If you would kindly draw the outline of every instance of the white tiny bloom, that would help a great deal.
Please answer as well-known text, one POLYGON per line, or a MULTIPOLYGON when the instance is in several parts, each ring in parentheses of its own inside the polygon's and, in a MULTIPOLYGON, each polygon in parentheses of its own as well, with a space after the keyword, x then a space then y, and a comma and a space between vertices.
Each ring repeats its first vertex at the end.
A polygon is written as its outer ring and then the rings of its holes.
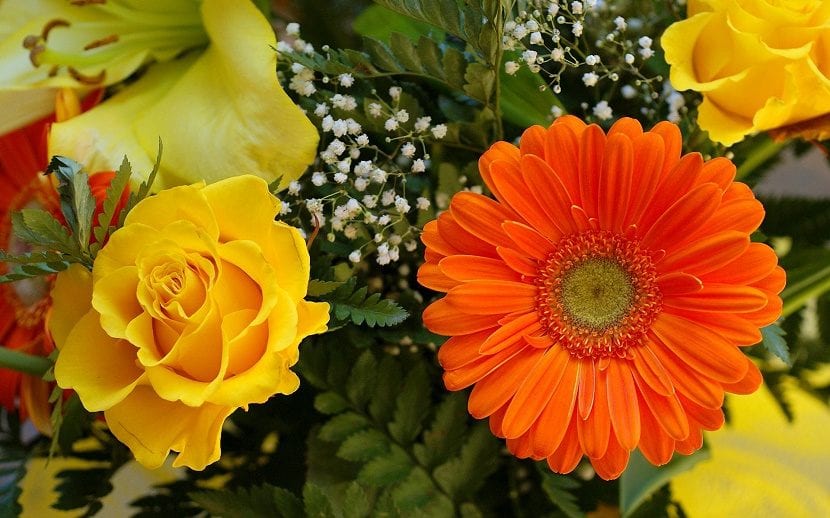
POLYGON ((516 24, 516 22, 512 20, 508 20, 504 25, 504 31, 506 32, 510 32, 515 28, 516 24))
POLYGON ((395 119, 402 123, 406 123, 409 119, 410 118, 409 114, 406 109, 401 109, 395 113, 395 119))
POLYGON ((371 176, 371 180, 376 183, 384 183, 387 178, 387 173, 384 169, 377 168, 372 171, 371 176))
POLYGON ((345 205, 346 209, 352 214, 356 213, 360 208, 360 204, 357 199, 351 198, 350 198, 345 205))
POLYGON ((313 214, 322 213, 323 207, 321 200, 312 198, 306 200, 306 207, 309 212, 313 214))
POLYGON ((286 24, 286 33, 294 36, 299 35, 300 29, 300 25, 297 23, 293 22, 286 24))
POLYGON ((286 215, 290 213, 291 211, 290 205, 289 203, 285 201, 280 201, 280 205, 281 203, 279 215, 286 215))
POLYGON ((520 64, 514 61, 506 61, 504 65, 505 71, 508 75, 513 75, 518 72, 520 68, 520 64))
POLYGON ((315 106, 314 114, 319 117, 323 117, 328 114, 329 110, 329 108, 327 104, 323 103, 320 103, 315 106))
POLYGON ((483 193, 483 189, 482 186, 478 185, 474 186, 472 186, 469 190, 469 191, 477 194, 481 194, 483 193))
POLYGON ((424 117, 419 117, 416 121, 414 125, 414 129, 418 132, 425 132, 429 128, 431 121, 431 117, 427 116, 422 116, 424 117))
POLYGON ((526 62, 529 65, 535 64, 538 56, 537 52, 533 50, 525 50, 522 54, 522 60, 526 62))
POLYGON ((364 147, 368 145, 369 145, 369 139, 368 135, 364 134, 362 134, 357 137, 356 142, 359 146, 364 147))
POLYGON ((398 234, 392 233, 388 238, 388 242, 392 247, 396 247, 402 242, 402 238, 398 234))
POLYGON ((582 2, 578 1, 575 1, 571 3, 571 10, 573 14, 582 14, 583 12, 583 6, 582 2))
POLYGON ((632 86, 627 84, 622 87, 620 91, 623 98, 628 99, 632 99, 637 96, 637 89, 632 86))
POLYGON ((539 25, 536 21, 536 20, 531 19, 526 22, 525 25, 528 31, 538 31, 539 29, 539 25))
POLYGON ((327 132, 332 130, 334 124, 334 120, 332 116, 328 115, 322 119, 322 128, 324 132, 327 132))
POLYGON ((431 131, 433 135, 433 137, 437 139, 441 139, 445 137, 447 133, 448 127, 444 124, 440 124, 433 127, 431 131))
POLYGON ((520 40, 526 36, 528 31, 526 27, 522 24, 519 24, 513 29, 512 34, 513 37, 520 40))
POLYGON ((537 31, 535 31, 531 33, 529 42, 534 45, 541 45, 543 42, 543 38, 541 32, 537 31))
POLYGON ((415 146, 411 142, 407 142, 402 146, 401 151, 402 155, 408 158, 413 158, 417 150, 415 146))
POLYGON ((600 101, 593 109, 593 115, 602 120, 608 120, 612 118, 613 114, 612 108, 608 105, 607 101, 600 101))
POLYGON ((601 59, 598 55, 588 55, 585 60, 586 64, 590 66, 594 66, 600 63, 601 59))
POLYGON ((633 64, 635 60, 635 56, 634 55, 630 53, 626 53, 624 57, 625 64, 626 63, 630 65, 633 64))
POLYGON ((582 23, 577 21, 573 23, 572 28, 572 32, 575 37, 579 37, 582 35, 583 31, 583 27, 582 23))
POLYGON ((300 191, 302 186, 301 185, 298 181, 294 180, 289 183, 288 189, 288 193, 293 196, 297 196, 298 195, 300 191))
POLYGON ((291 71, 295 74, 300 74, 307 69, 304 65, 294 62, 296 63, 292 63, 291 67, 291 71))
POLYGON ((647 48, 651 48, 653 41, 650 37, 646 36, 643 36, 639 38, 638 42, 639 46, 645 49, 647 48))
POLYGON ((390 118, 385 121, 384 128, 388 131, 392 131, 397 130, 399 126, 399 121, 394 118, 390 118))
POLYGON ((360 250, 355 250, 350 253, 348 257, 351 262, 356 263, 360 262, 361 260, 361 254, 360 250))
POLYGON ((403 197, 397 196, 395 200, 395 206, 398 211, 402 214, 408 213, 411 208, 407 200, 403 197))
POLYGON ((354 84, 354 80, 353 76, 349 73, 343 73, 338 76, 338 80, 340 85, 347 88, 350 87, 354 84))
POLYGON ((351 118, 346 120, 349 135, 356 135, 362 133, 362 126, 353 119, 351 118))
POLYGON ((348 179, 348 178, 347 174, 340 172, 336 173, 333 178, 336 183, 341 184, 345 183, 348 179))
MULTIPOLYGON (((336 168, 337 166, 338 171, 342 173, 347 174, 350 172, 351 166, 351 161, 350 159, 346 159, 338 162, 336 168)), ((340 183, 342 182, 337 182, 340 183)))
POLYGON ((365 195, 362 199, 362 203, 366 208, 370 209, 374 208, 377 204, 377 196, 371 195, 365 195))
POLYGON ((395 86, 391 87, 390 87, 388 92, 391 98, 396 101, 399 100, 402 91, 401 87, 395 86))
POLYGON ((416 206, 418 210, 427 210, 430 206, 430 202, 427 198, 423 197, 418 197, 416 200, 416 206))
POLYGON ((378 103, 370 103, 369 106, 369 114, 373 117, 377 117, 381 116, 382 112, 382 106, 378 103))
POLYGON ((561 107, 555 105, 551 107, 551 113, 554 118, 558 118, 559 117, 564 113, 561 107))
POLYGON ((357 236, 357 228, 354 224, 349 224, 344 228, 343 232, 346 237, 351 240, 355 239, 357 236))
POLYGON ((642 59, 648 59, 654 55, 654 50, 650 48, 643 48, 639 50, 639 54, 644 58, 642 59))
POLYGON ((302 49, 302 52, 307 55, 312 55, 315 53, 315 49, 311 43, 305 43, 302 49))
POLYGON ((390 189, 383 192, 381 199, 381 205, 388 206, 394 203, 396 196, 395 191, 390 189))
POLYGON ((404 245, 407 251, 412 252, 414 252, 417 248, 417 243, 415 240, 411 240, 407 242, 404 245))
POLYGON ((617 16, 614 20, 614 23, 618 31, 624 31, 627 27, 626 19, 621 16, 617 16))
POLYGON ((551 59, 556 62, 562 62, 564 61, 565 53, 563 49, 559 47, 555 48, 551 51, 551 59))
POLYGON ((587 86, 594 86, 597 84, 599 77, 595 72, 591 72, 583 74, 582 79, 583 83, 587 86))
POLYGON ((380 216, 377 223, 384 226, 387 225, 391 222, 391 216, 387 214, 383 214, 385 215, 380 216))
MULTIPOLYGON (((336 139, 331 141, 327 148, 327 150, 337 156, 341 155, 345 151, 346 147, 342 141, 336 139)), ((340 122, 342 121, 337 121, 340 122)))
POLYGON ((348 130, 348 126, 345 120, 337 119, 332 126, 332 132, 336 137, 340 137, 345 135, 348 130))
POLYGON ((365 191, 369 184, 369 180, 365 178, 357 178, 354 182, 354 186, 357 191, 361 192, 365 191))
POLYGON ((277 48, 278 52, 283 53, 289 53, 293 51, 293 50, 290 44, 285 41, 279 41, 277 45, 277 48))
POLYGON ((311 179, 312 184, 318 187, 324 185, 327 181, 325 173, 321 172, 313 172, 311 179))
POLYGON ((548 8, 548 12, 551 16, 555 16, 558 14, 560 7, 558 3, 559 2, 551 2, 550 6, 548 8))
POLYGON ((360 177, 367 177, 371 172, 374 164, 370 161, 365 160, 359 162, 354 169, 355 174, 360 177))
POLYGON ((425 171, 426 169, 426 164, 425 166, 424 160, 419 158, 419 159, 414 160, 411 167, 411 171, 414 173, 420 173, 425 171))

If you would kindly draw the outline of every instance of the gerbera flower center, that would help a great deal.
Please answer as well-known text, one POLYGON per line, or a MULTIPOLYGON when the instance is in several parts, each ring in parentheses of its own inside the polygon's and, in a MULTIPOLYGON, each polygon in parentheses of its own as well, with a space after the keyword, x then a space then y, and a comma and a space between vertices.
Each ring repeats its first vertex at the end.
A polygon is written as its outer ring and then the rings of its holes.
POLYGON ((540 288, 537 300, 537 310, 543 327, 552 340, 569 350, 571 354, 579 358, 626 357, 630 349, 641 344, 647 331, 662 307, 662 298, 656 283, 656 273, 650 252, 640 248, 636 241, 608 231, 595 230, 564 238, 558 242, 556 250, 541 264, 537 282, 540 288))

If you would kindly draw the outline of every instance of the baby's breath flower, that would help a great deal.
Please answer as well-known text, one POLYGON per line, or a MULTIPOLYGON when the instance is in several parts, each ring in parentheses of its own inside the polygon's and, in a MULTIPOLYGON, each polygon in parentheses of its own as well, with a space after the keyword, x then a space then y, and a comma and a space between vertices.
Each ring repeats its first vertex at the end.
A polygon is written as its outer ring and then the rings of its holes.
POLYGON ((406 109, 401 109, 395 113, 395 119, 400 122, 402 123, 406 123, 409 119, 410 118, 409 114, 406 109))
POLYGON ((390 97, 395 101, 399 101, 402 91, 401 87, 395 86, 391 86, 393 87, 390 87, 388 92, 390 97))
POLYGON ((365 195, 362 199, 362 203, 366 208, 371 209, 375 208, 377 204, 377 196, 373 195, 365 195))
POLYGON ((300 31, 300 25, 297 23, 293 22, 286 24, 286 28, 285 30, 288 35, 296 36, 299 35, 300 31))
POLYGON ((369 106, 369 114, 373 117, 377 117, 381 116, 382 112, 382 106, 378 103, 370 103, 369 106))
POLYGON ((520 67, 519 63, 513 61, 506 61, 504 65, 505 71, 508 75, 513 75, 519 71, 520 67))
POLYGON ((364 147, 369 145, 369 139, 368 135, 364 134, 362 134, 357 137, 355 141, 359 146, 364 147))
POLYGON ((416 206, 418 210, 427 210, 430 206, 430 202, 427 198, 423 197, 418 197, 416 200, 416 206))
POLYGON ((323 103, 318 103, 315 108, 314 113, 315 115, 319 117, 323 117, 328 114, 329 110, 329 108, 327 104, 323 103))
POLYGON ((431 117, 427 116, 423 116, 418 118, 415 123, 414 126, 415 131, 420 132, 424 132, 429 128, 431 121, 431 117))
POLYGON ((393 118, 390 118, 385 121, 384 128, 388 131, 393 131, 398 129, 399 125, 399 123, 397 119, 393 118))
POLYGON ((399 213, 404 214, 408 213, 411 207, 406 199, 400 196, 396 196, 394 204, 399 213))
POLYGON ((426 170, 426 166, 424 162, 424 160, 419 158, 419 159, 414 160, 411 167, 411 171, 414 173, 421 173, 425 171, 426 170))
POLYGON ((406 142, 401 148, 401 154, 408 158, 412 158, 416 152, 416 147, 410 142, 406 142))
POLYGON ((611 119, 613 115, 613 111, 608 102, 603 100, 596 104, 593 108, 593 115, 602 120, 607 120, 611 119))
POLYGON ((361 260, 361 254, 360 250, 355 250, 350 253, 348 257, 351 262, 355 263, 359 263, 361 260))
POLYGON ((285 201, 281 201, 280 204, 280 210, 279 214, 284 216, 285 215, 289 214, 291 211, 290 205, 289 203, 285 201))
POLYGON ((587 86, 595 86, 599 78, 597 74, 593 72, 583 74, 582 79, 583 83, 587 86))
POLYGON ((288 190, 288 194, 293 196, 297 196, 299 194, 302 187, 301 185, 298 181, 294 180, 289 183, 288 190))
POLYGON ((632 99, 637 96, 637 89, 630 85, 624 85, 620 91, 623 98, 628 99, 632 99))
POLYGON ((583 24, 578 21, 573 23, 572 28, 572 32, 575 37, 579 37, 582 35, 583 31, 583 24))
POLYGON ((537 31, 535 31, 531 33, 530 38, 529 40, 531 44, 536 45, 542 45, 543 43, 543 38, 541 32, 537 31))
POLYGON ((336 183, 341 184, 345 183, 348 179, 348 178, 347 174, 340 172, 336 173, 333 178, 336 183))
POLYGON ((448 127, 444 124, 440 124, 433 127, 431 131, 433 135, 436 139, 442 139, 446 136, 448 127))
POLYGON ((325 173, 321 172, 313 172, 311 179, 312 184, 318 187, 324 185, 327 181, 325 173))
POLYGON ((340 85, 346 88, 351 87, 354 83, 354 79, 352 75, 348 73, 343 73, 338 76, 338 80, 340 85))

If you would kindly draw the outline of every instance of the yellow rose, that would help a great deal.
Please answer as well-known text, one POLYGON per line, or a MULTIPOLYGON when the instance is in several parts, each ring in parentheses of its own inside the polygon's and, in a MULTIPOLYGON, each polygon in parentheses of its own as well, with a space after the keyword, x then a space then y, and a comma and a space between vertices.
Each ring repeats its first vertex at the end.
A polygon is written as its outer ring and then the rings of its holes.
POLYGON ((689 0, 688 18, 670 26, 661 38, 666 60, 671 66, 670 77, 672 85, 679 90, 696 90, 703 94, 704 99, 699 109, 698 124, 708 131, 711 139, 729 145, 741 140, 747 135, 758 131, 777 130, 779 135, 804 134, 817 139, 830 138, 830 125, 827 117, 830 112, 830 2, 819 0, 689 0))
POLYGON ((298 360, 298 345, 305 336, 325 331, 328 318, 328 304, 303 301, 309 278, 309 255, 297 229, 273 220, 280 206, 263 180, 246 174, 209 185, 199 184, 169 189, 138 203, 95 258, 92 274, 78 265, 59 275, 53 293, 54 306, 49 328, 60 351, 54 374, 60 387, 75 389, 88 411, 102 411, 113 434, 131 449, 139 462, 148 467, 159 467, 171 450, 181 452, 173 465, 201 469, 220 458, 219 439, 223 422, 236 409, 263 402, 276 393, 288 394, 297 389, 300 380, 289 369, 298 360))

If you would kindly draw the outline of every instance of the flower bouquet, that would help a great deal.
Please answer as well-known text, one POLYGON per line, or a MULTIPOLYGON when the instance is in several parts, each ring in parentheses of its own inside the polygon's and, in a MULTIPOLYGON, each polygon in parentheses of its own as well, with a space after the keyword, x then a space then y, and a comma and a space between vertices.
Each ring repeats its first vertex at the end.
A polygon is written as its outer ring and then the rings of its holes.
POLYGON ((830 451, 820 436, 830 423, 830 253, 828 168, 823 140, 830 138, 830 4, 816 0, 486 0, 264 1, 0 0, 0 205, 0 499, 3 516, 58 514, 377 517, 384 516, 818 516, 830 513, 830 451), (814 157, 822 170, 818 187, 801 193, 798 157, 814 157), (785 190, 768 187, 784 174, 785 190))

